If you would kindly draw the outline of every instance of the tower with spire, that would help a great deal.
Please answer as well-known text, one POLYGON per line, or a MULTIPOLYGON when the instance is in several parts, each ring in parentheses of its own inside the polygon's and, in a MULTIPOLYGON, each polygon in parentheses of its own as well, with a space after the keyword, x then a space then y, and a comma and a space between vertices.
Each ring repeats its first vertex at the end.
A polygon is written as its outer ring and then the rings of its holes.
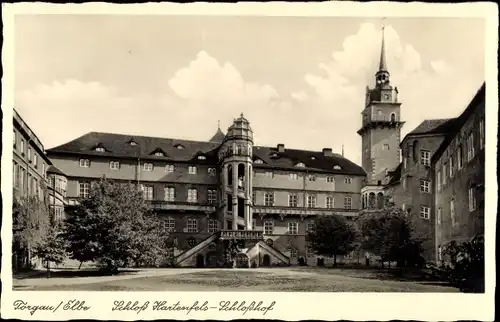
POLYGON ((392 86, 390 80, 390 75, 386 59, 385 36, 383 26, 381 44, 380 57, 378 69, 375 74, 375 86, 371 88, 367 86, 366 91, 365 105, 362 113, 362 125, 358 132, 362 139, 362 166, 367 174, 366 182, 362 191, 362 204, 365 208, 379 206, 383 203, 383 187, 387 172, 395 169, 400 164, 400 134, 402 125, 400 109, 401 104, 398 100, 398 88, 392 86))

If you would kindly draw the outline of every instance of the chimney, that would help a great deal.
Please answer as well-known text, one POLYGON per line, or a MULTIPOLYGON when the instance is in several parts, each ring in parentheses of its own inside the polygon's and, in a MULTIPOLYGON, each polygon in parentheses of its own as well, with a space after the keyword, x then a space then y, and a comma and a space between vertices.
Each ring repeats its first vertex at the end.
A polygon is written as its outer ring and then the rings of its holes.
POLYGON ((283 144, 278 144, 277 146, 278 152, 282 153, 285 152, 285 145, 283 144))
POLYGON ((332 149, 330 148, 323 148, 323 152, 324 156, 329 157, 333 156, 332 149))

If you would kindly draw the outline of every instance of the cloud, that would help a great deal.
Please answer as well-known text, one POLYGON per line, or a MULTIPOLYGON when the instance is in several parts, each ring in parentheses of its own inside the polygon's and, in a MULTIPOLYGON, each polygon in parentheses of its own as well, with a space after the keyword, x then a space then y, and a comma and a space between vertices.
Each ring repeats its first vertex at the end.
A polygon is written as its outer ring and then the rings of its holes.
POLYGON ((291 98, 299 102, 302 102, 308 99, 308 94, 303 91, 297 91, 299 92, 295 92, 291 93, 291 98))
MULTIPOLYGON (((355 133, 361 123, 360 113, 364 107, 365 85, 374 86, 374 75, 378 68, 380 56, 381 32, 370 22, 361 25, 357 33, 346 37, 341 50, 333 52, 330 61, 318 63, 318 72, 306 74, 303 81, 318 95, 302 104, 309 104, 311 109, 310 113, 318 115, 307 124, 304 123, 304 128, 322 128, 320 137, 313 137, 313 132, 308 133, 304 132, 305 140, 326 145, 329 141, 338 150, 344 143, 346 156, 359 164, 361 160, 360 137, 355 133)), ((386 26, 385 31, 385 44, 387 65, 391 75, 391 83, 399 88, 399 98, 402 103, 402 118, 408 121, 404 126, 402 136, 418 125, 423 119, 449 117, 457 116, 457 111, 463 110, 482 80, 481 74, 472 81, 444 61, 426 58, 431 61, 430 68, 425 68, 421 54, 410 44, 405 42, 391 26, 386 26), (471 86, 471 81, 478 86, 471 86)))

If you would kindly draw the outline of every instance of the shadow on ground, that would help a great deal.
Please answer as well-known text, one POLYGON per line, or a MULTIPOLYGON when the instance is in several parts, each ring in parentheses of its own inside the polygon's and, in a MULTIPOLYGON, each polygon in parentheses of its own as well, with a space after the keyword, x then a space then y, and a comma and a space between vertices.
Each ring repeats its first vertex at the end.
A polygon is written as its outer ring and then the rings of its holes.
MULTIPOLYGON (((50 278, 66 278, 89 277, 96 277, 116 275, 120 276, 127 275, 137 274, 139 272, 136 270, 120 270, 117 274, 113 274, 108 272, 104 272, 97 269, 65 269, 63 270, 56 270, 50 272, 50 278)), ((23 280, 24 279, 28 279, 47 278, 47 270, 33 270, 31 271, 21 272, 13 274, 13 279, 23 280)))

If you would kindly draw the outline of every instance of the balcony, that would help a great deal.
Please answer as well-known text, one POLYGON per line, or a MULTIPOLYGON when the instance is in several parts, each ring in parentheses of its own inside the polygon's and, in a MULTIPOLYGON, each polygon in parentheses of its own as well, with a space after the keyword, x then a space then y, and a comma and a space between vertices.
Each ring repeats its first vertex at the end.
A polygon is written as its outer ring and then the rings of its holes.
POLYGON ((240 230, 239 230, 224 230, 220 231, 220 238, 223 239, 246 240, 263 240, 263 231, 240 230))
POLYGON ((151 201, 151 205, 153 209, 160 210, 169 210, 186 211, 190 211, 209 212, 211 213, 216 211, 216 204, 202 204, 198 203, 180 202, 158 201, 151 201))
POLYGON ((332 208, 320 208, 298 207, 269 206, 253 206, 253 213, 258 214, 267 214, 269 215, 274 214, 282 216, 293 215, 305 216, 314 215, 326 215, 334 213, 346 216, 352 216, 357 214, 358 209, 332 208))

